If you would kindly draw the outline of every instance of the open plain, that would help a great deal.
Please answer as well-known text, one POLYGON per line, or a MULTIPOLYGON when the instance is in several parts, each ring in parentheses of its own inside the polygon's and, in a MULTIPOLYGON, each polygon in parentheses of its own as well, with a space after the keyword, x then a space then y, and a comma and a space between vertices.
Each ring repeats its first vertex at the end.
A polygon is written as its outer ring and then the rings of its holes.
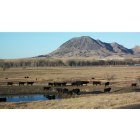
POLYGON ((37 67, 15 68, 11 68, 4 70, 0 69, 0 96, 13 96, 38 95, 59 94, 62 98, 59 100, 47 100, 43 101, 21 102, 0 102, 0 108, 55 108, 55 109, 59 108, 63 109, 64 108, 82 108, 120 108, 127 105, 136 104, 140 104, 140 87, 139 89, 140 81, 140 68, 137 66, 98 66, 94 67, 37 67), (66 82, 67 85, 63 87, 71 90, 76 88, 80 89, 80 95, 69 95, 56 92, 56 87, 51 87, 52 89, 50 92, 43 89, 47 86, 49 82, 66 82), (86 81, 90 82, 86 85, 78 86, 70 85, 74 81, 86 81), (104 94, 105 84, 109 80, 109 87, 111 87, 111 91, 104 94), (20 86, 18 82, 34 82, 33 85, 29 85, 25 84, 20 86), (100 81, 102 85, 93 85, 93 81, 100 81), (12 85, 8 85, 8 82, 12 82, 12 85), (135 82, 137 85, 133 87, 132 86, 135 82))

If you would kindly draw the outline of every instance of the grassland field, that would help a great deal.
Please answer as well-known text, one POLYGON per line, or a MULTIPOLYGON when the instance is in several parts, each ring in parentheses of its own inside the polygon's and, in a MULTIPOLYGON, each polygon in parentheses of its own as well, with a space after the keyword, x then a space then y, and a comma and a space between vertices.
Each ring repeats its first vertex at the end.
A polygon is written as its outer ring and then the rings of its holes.
MULTIPOLYGON (((5 95, 3 96, 25 95, 44 94, 48 94, 48 92, 44 91, 42 87, 47 86, 48 82, 56 82, 65 81, 69 83, 76 80, 89 80, 90 84, 79 87, 81 91, 82 95, 67 96, 62 99, 58 101, 57 100, 45 101, 40 101, 16 103, 0 102, 0 108, 118 108, 122 106, 138 103, 136 104, 140 103, 140 88, 139 90, 140 81, 137 79, 140 78, 140 67, 121 66, 117 67, 104 67, 98 66, 100 67, 30 67, 25 69, 21 68, 11 68, 4 71, 0 68, 0 96, 5 95), (113 75, 113 79, 111 81, 111 93, 103 93, 104 89, 104 84, 107 80, 107 75, 113 75), (18 82, 20 81, 26 82, 29 81, 33 81, 35 82, 33 86, 29 86, 25 85, 19 87, 18 82), (93 79, 94 77, 94 80, 101 81, 102 85, 96 86, 92 84, 93 79), (7 86, 7 82, 14 82, 14 86, 7 86), (139 86, 132 88, 131 86, 132 83, 137 83, 139 86), (27 79, 23 78, 26 76, 30 77, 27 79)), ((67 86, 68 89, 78 88, 77 87, 71 86, 67 86)), ((52 95, 56 93, 55 91, 52 91, 52 95)))

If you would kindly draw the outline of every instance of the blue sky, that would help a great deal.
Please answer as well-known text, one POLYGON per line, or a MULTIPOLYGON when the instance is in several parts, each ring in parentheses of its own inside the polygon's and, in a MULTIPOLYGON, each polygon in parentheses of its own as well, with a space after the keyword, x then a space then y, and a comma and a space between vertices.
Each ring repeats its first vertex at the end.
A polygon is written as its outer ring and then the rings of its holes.
POLYGON ((57 48, 66 41, 74 37, 87 36, 89 36, 95 39, 99 39, 102 41, 110 43, 112 42, 116 42, 123 45, 128 48, 131 48, 135 46, 136 45, 140 45, 140 33, 127 32, 123 33, 119 32, 109 32, 111 33, 103 32, 105 33, 99 32, 96 33, 92 32, 28 32, 0 32, 0 59, 17 58, 22 58, 36 56, 49 53, 57 48))

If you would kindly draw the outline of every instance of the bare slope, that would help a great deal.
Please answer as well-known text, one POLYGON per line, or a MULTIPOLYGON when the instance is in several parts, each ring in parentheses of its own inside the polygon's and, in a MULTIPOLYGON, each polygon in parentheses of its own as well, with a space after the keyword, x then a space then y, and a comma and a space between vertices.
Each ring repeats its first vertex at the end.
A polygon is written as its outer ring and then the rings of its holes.
POLYGON ((65 57, 69 58, 74 57, 86 57, 99 58, 114 57, 118 57, 132 56, 133 54, 133 50, 125 48, 125 47, 117 43, 106 43, 99 40, 96 40, 88 36, 83 36, 81 37, 73 38, 69 40, 60 46, 58 49, 51 53, 45 56, 54 57, 60 57, 58 58, 65 57))

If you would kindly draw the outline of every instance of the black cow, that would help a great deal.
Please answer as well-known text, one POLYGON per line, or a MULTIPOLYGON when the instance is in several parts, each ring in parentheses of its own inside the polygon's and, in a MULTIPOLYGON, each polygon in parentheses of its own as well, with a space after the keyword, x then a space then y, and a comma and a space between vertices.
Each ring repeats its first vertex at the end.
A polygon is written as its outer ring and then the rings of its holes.
POLYGON ((69 90, 66 88, 64 88, 63 91, 63 93, 68 93, 69 90))
POLYGON ((75 81, 70 84, 73 86, 82 86, 83 85, 82 81, 75 81))
POLYGON ((72 90, 68 91, 67 95, 68 94, 69 95, 73 95, 73 93, 72 90))
POLYGON ((105 87, 110 85, 110 82, 106 82, 105 85, 105 87))
POLYGON ((6 97, 1 97, 0 100, 0 102, 6 102, 7 101, 6 97))
POLYGON ((24 78, 27 79, 25 78, 29 78, 29 76, 25 76, 24 78))
POLYGON ((54 86, 54 83, 53 82, 49 82, 48 85, 50 86, 54 86))
POLYGON ((105 88, 104 91, 104 93, 109 92, 111 91, 111 87, 107 88, 105 88))
POLYGON ((63 89, 61 88, 56 88, 56 90, 58 93, 62 93, 63 91, 63 89))
POLYGON ((44 90, 49 91, 51 90, 51 87, 43 87, 44 90))
POLYGON ((61 83, 55 82, 54 81, 54 86, 61 86, 61 83))
POLYGON ((93 81, 93 85, 97 85, 95 86, 100 85, 101 85, 101 81, 93 81))
POLYGON ((67 82, 63 82, 62 81, 61 86, 66 86, 67 82))
POLYGON ((33 82, 27 82, 27 85, 31 85, 31 86, 35 83, 33 82))
POLYGON ((80 89, 72 89, 72 93, 75 94, 80 95, 80 89))
POLYGON ((60 93, 68 93, 68 89, 66 88, 56 88, 57 92, 60 93))
POLYGON ((54 82, 54 86, 66 86, 67 83, 65 82, 54 82))
POLYGON ((84 84, 86 85, 90 82, 88 81, 81 81, 83 85, 84 84))
POLYGON ((13 84, 13 82, 7 82, 8 87, 9 86, 12 86, 13 84))
POLYGON ((24 82, 19 82, 19 86, 24 85, 26 83, 24 82))
POLYGON ((55 95, 47 95, 46 98, 47 96, 48 100, 54 100, 56 98, 55 95))
POLYGON ((131 85, 132 87, 136 87, 137 85, 137 83, 132 83, 131 85))

